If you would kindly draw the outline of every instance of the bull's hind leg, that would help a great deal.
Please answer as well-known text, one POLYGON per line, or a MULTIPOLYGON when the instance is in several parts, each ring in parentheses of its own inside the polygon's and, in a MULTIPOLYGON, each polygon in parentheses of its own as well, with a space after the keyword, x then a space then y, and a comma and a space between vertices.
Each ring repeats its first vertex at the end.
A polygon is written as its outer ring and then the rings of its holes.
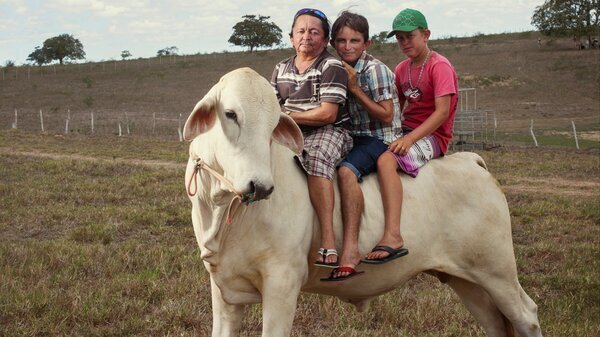
POLYGON ((449 285, 458 295, 465 306, 484 329, 488 337, 505 337, 514 336, 514 331, 511 325, 506 326, 503 314, 498 309, 489 295, 482 287, 458 277, 447 275, 448 276, 439 278, 449 285))
POLYGON ((490 295, 494 302, 500 310, 512 324, 521 337, 541 337, 542 335, 537 313, 537 306, 529 296, 525 293, 515 276, 515 279, 489 279, 482 285, 490 295))
POLYGON ((238 336, 243 317, 243 305, 235 305, 227 304, 223 299, 220 291, 211 278, 211 293, 213 317, 212 337, 229 337, 238 336))
MULTIPOLYGON (((481 269, 471 269, 468 277, 471 282, 475 283, 484 290, 483 293, 486 293, 486 301, 491 301, 512 325, 520 337, 541 337, 542 335, 537 313, 537 306, 529 296, 524 291, 518 281, 516 268, 516 264, 503 265, 496 263, 493 268, 481 269)), ((498 256, 498 261, 504 260, 498 256)))

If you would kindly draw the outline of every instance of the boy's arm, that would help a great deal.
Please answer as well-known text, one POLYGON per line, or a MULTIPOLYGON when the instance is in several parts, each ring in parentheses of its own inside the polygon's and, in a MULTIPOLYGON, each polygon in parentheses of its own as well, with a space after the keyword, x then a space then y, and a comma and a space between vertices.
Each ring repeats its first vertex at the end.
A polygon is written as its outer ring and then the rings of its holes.
POLYGON ((432 133, 444 123, 449 117, 450 111, 451 95, 447 95, 435 98, 435 110, 424 122, 412 131, 403 137, 390 144, 389 148, 391 151, 401 155, 405 155, 413 144, 420 139, 432 133))
POLYGON ((362 107, 368 112, 370 117, 380 120, 383 124, 391 124, 393 119, 393 102, 391 99, 378 102, 373 101, 369 96, 364 93, 357 83, 356 74, 356 70, 350 65, 345 62, 342 62, 348 74, 348 89, 354 96, 362 107))

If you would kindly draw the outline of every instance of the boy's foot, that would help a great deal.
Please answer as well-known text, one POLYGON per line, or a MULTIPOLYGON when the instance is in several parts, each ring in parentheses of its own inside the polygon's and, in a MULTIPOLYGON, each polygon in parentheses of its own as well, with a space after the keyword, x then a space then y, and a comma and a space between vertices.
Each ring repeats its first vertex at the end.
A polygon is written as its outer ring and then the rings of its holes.
POLYGON ((373 248, 372 252, 368 254, 364 259, 361 259, 361 262, 369 264, 383 264, 408 254, 408 250, 402 247, 397 248, 395 249, 389 246, 383 245, 378 245, 373 248))
POLYGON ((333 270, 328 278, 321 278, 320 281, 326 282, 330 282, 343 281, 359 275, 364 273, 364 271, 357 271, 352 267, 347 266, 343 266, 337 268, 333 270))

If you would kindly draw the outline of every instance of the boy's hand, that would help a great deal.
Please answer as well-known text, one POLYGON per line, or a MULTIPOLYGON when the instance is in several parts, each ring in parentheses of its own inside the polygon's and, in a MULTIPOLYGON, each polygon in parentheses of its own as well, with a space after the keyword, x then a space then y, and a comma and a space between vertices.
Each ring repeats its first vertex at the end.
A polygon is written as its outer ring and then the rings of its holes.
POLYGON ((406 155, 411 147, 414 143, 414 141, 412 141, 411 137, 404 136, 396 140, 389 145, 388 149, 393 152, 399 155, 404 156, 406 155))
POLYGON ((350 65, 344 61, 342 61, 342 63, 348 75, 348 90, 352 92, 355 92, 356 90, 360 90, 360 88, 358 85, 356 75, 356 71, 353 66, 350 65))

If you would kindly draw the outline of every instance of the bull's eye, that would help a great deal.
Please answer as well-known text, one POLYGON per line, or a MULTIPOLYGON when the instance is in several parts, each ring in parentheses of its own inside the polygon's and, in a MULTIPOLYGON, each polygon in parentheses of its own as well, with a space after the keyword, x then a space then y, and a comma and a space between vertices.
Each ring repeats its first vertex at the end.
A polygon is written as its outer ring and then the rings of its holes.
POLYGON ((234 111, 230 110, 226 110, 225 112, 225 116, 229 119, 237 123, 237 115, 234 111))

